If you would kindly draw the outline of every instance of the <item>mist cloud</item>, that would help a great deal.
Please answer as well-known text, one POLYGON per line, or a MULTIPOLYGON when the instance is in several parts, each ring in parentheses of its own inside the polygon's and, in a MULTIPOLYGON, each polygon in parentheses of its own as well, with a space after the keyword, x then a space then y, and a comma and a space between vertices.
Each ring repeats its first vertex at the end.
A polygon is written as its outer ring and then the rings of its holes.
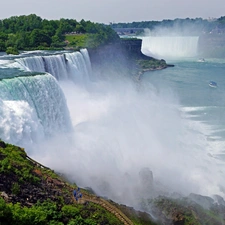
POLYGON ((223 190, 219 188, 223 178, 216 160, 207 154, 208 145, 205 135, 201 133, 201 129, 205 130, 204 125, 199 122, 189 120, 180 109, 179 101, 171 90, 165 89, 157 90, 150 84, 145 83, 139 86, 128 79, 117 81, 108 79, 108 81, 98 81, 90 88, 73 86, 75 84, 67 83, 60 84, 64 90, 74 127, 74 132, 65 136, 61 135, 40 146, 36 151, 30 152, 31 156, 46 165, 68 176, 71 182, 75 182, 82 187, 91 187, 98 195, 105 196, 119 202, 138 207, 141 198, 151 198, 160 194, 169 195, 175 192, 181 195, 187 195, 192 192, 205 195, 217 194, 224 196, 223 190))

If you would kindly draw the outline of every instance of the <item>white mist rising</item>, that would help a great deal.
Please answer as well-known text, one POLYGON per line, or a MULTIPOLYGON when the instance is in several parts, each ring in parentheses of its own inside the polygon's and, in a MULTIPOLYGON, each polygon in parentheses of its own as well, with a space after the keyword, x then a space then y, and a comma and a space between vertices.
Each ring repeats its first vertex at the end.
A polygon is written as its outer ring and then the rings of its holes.
MULTIPOLYGON (((25 89, 23 85, 11 85, 12 93, 28 103, 23 102, 12 107, 5 101, 1 101, 3 112, 7 114, 2 120, 7 122, 0 124, 3 130, 5 124, 21 123, 20 136, 26 143, 26 138, 31 132, 25 132, 29 127, 35 136, 38 132, 49 133, 49 138, 45 142, 42 138, 37 144, 34 140, 32 147, 27 148, 28 155, 60 173, 64 173, 73 182, 82 187, 90 187, 98 194, 112 199, 116 201, 137 207, 141 198, 147 198, 156 196, 160 194, 170 195, 174 192, 185 195, 194 193, 211 196, 217 194, 223 197, 225 192, 222 188, 224 177, 224 169, 219 164, 217 160, 209 155, 207 150, 210 146, 201 129, 202 124, 185 117, 185 113, 180 110, 179 101, 174 93, 167 88, 155 89, 150 83, 134 82, 129 76, 125 77, 114 76, 106 74, 107 79, 100 79, 88 80, 87 74, 88 68, 80 68, 78 63, 86 52, 67 55, 67 63, 58 63, 62 68, 58 67, 57 76, 61 76, 58 82, 49 75, 22 78, 13 78, 16 82, 21 79, 30 80, 25 89), (29 114, 28 126, 21 110, 29 114), (71 66, 72 60, 69 56, 77 58, 71 66), (43 130, 39 129, 33 122, 37 122, 43 130), (43 80, 42 89, 37 85, 43 80), (68 119, 67 107, 70 115, 70 121, 68 119), (70 122, 74 126, 70 130, 70 122), (11 111, 4 109, 11 107, 11 111)), ((42 68, 51 69, 52 62, 66 59, 62 57, 51 57, 47 56, 41 59, 34 57, 30 60, 23 60, 20 65, 25 62, 37 69, 42 68)), ((8 89, 5 81, 1 81, 1 98, 13 97, 9 92, 9 97, 5 95, 8 89)), ((9 135, 12 129, 7 125, 9 135)), ((82 62, 88 61, 87 56, 82 62)))
POLYGON ((33 155, 37 159, 48 166, 67 175, 71 181, 75 182, 82 187, 90 187, 98 194, 129 205, 137 206, 140 198, 154 197, 160 194, 169 195, 174 192, 185 195, 192 192, 205 195, 218 194, 224 196, 218 185, 222 182, 221 174, 217 173, 218 169, 213 158, 206 154, 207 142, 205 138, 191 122, 184 118, 179 109, 178 103, 174 96, 165 92, 158 93, 148 84, 139 86, 126 78, 119 81, 95 82, 90 89, 77 86, 69 82, 61 83, 67 102, 74 128, 74 132, 70 134, 69 138, 61 135, 38 149, 33 155), (153 174, 153 181, 145 182, 141 171, 150 169, 153 174))
POLYGON ((188 28, 183 28, 183 29, 176 27, 168 28, 157 29, 152 31, 148 29, 145 29, 145 34, 142 38, 142 50, 143 54, 154 57, 160 59, 162 58, 167 60, 170 59, 176 59, 192 57, 196 57, 198 54, 198 44, 199 36, 194 32, 188 32, 188 28))

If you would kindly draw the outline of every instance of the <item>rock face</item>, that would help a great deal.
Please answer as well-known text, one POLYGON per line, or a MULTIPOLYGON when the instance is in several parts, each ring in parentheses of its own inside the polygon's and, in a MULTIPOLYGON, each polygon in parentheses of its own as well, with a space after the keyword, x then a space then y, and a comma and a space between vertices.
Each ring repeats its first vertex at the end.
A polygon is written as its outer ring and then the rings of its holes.
POLYGON ((1 141, 0 144, 0 148, 4 148, 4 151, 0 151, 1 168, 0 175, 0 189, 1 195, 5 200, 6 202, 10 202, 15 203, 20 202, 24 206, 30 206, 34 204, 39 200, 41 202, 45 201, 46 199, 57 200, 57 198, 62 197, 67 204, 72 203, 71 194, 62 191, 63 187, 66 187, 66 183, 54 174, 50 169, 46 168, 36 162, 31 160, 26 154, 23 149, 17 147, 13 148, 12 146, 8 145, 1 141))
MULTIPOLYGON (((51 170, 28 157, 23 149, 3 142, 2 146, 6 148, 0 147, 0 200, 4 199, 6 203, 20 203, 21 208, 25 206, 25 210, 20 212, 24 213, 21 217, 21 221, 26 217, 32 220, 29 216, 31 212, 25 211, 29 208, 33 209, 38 206, 34 204, 38 202, 43 203, 47 200, 56 205, 56 208, 49 213, 52 215, 46 215, 46 219, 42 215, 44 214, 35 214, 35 219, 39 220, 43 219, 45 222, 37 224, 51 224, 48 222, 59 221, 60 224, 73 224, 68 221, 73 221, 75 219, 79 220, 79 224, 90 224, 89 222, 81 222, 87 220, 92 220, 97 222, 91 224, 124 224, 131 225, 134 223, 119 209, 119 205, 113 202, 101 198, 82 189, 82 197, 77 201, 75 200, 73 195, 75 187, 64 181, 62 177, 56 174, 51 170), (61 215, 59 217, 55 218, 56 213, 61 215), (70 213, 65 213, 68 209, 70 213)), ((146 213, 144 213, 145 218, 142 218, 142 214, 132 209, 132 214, 126 213, 132 218, 138 222, 138 224, 152 225, 152 218, 146 213)), ((22 224, 21 222, 15 223, 15 219, 12 213, 6 216, 2 210, 3 213, 0 213, 0 224, 22 224)), ((125 205, 123 209, 128 209, 125 205)), ((29 225, 33 223, 25 223, 29 225)))
POLYGON ((0 148, 6 148, 6 144, 4 142, 0 140, 0 148))
POLYGON ((126 40, 120 39, 122 40, 118 43, 111 44, 102 46, 95 49, 88 49, 89 54, 92 65, 93 71, 97 73, 102 75, 106 73, 109 74, 109 71, 113 71, 112 75, 115 75, 115 73, 126 74, 139 77, 141 73, 150 70, 163 69, 169 66, 174 66, 172 65, 167 65, 165 60, 158 60, 151 57, 145 56, 147 55, 142 54, 141 50, 142 40, 138 39, 130 39, 126 40))
POLYGON ((139 173, 139 177, 141 185, 146 191, 149 190, 153 189, 153 175, 152 171, 148 168, 143 168, 139 173))
POLYGON ((19 183, 17 176, 14 174, 8 174, 0 173, 0 189, 2 193, 1 196, 8 202, 16 203, 19 202, 24 206, 30 206, 34 204, 38 201, 42 202, 46 200, 46 199, 50 199, 54 201, 60 196, 62 196, 67 204, 71 204, 72 203, 72 199, 70 194, 66 194, 62 192, 62 188, 65 186, 64 182, 56 179, 52 179, 50 178, 44 179, 40 177, 41 181, 35 184, 33 184, 29 182, 25 182, 19 183))

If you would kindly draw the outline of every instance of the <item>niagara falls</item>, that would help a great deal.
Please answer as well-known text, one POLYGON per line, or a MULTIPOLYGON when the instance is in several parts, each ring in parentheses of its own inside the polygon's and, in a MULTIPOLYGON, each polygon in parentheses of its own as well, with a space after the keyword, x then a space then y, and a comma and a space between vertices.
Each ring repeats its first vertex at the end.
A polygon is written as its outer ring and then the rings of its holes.
POLYGON ((1 131, 2 139, 11 143, 25 147, 29 154, 41 162, 63 173, 83 187, 90 185, 97 193, 131 205, 137 201, 136 197, 143 197, 140 172, 147 167, 153 174, 154 190, 149 192, 150 196, 164 193, 177 192, 183 194, 196 193, 210 196, 216 194, 224 196, 222 185, 223 177, 223 170, 221 166, 223 161, 221 148, 224 144, 223 128, 220 122, 223 105, 218 100, 223 93, 223 89, 216 93, 207 86, 207 79, 211 80, 210 67, 216 67, 218 80, 222 86, 221 76, 224 65, 216 61, 207 62, 202 68, 197 61, 178 61, 176 68, 144 75, 143 79, 137 83, 122 75, 118 81, 104 73, 105 79, 101 80, 95 75, 93 80, 87 49, 80 52, 38 56, 24 56, 8 60, 6 56, 2 56, 1 65, 3 72, 17 68, 29 74, 1 80, 1 110, 2 114, 1 131), (134 197, 132 193, 136 191, 140 194, 134 197), (32 76, 32 72, 41 73, 32 76), (201 91, 202 95, 196 95, 201 91))
POLYGON ((225 65, 224 18, 214 19, 181 19, 124 23, 109 22, 109 25, 82 20, 79 22, 73 19, 48 20, 32 14, 28 16, 17 16, 2 20, 0 24, 0 195, 0 208, 8 208, 15 223, 17 208, 20 220, 28 211, 34 216, 29 218, 34 221, 43 219, 43 224, 51 224, 57 220, 60 224, 191 224, 192 218, 195 224, 224 224, 225 190, 224 176, 225 172, 225 100, 225 82, 224 77, 225 65), (105 210, 107 215, 101 217, 101 213, 105 210), (49 213, 54 209, 56 213, 49 213), (114 217, 109 217, 110 212, 114 217))

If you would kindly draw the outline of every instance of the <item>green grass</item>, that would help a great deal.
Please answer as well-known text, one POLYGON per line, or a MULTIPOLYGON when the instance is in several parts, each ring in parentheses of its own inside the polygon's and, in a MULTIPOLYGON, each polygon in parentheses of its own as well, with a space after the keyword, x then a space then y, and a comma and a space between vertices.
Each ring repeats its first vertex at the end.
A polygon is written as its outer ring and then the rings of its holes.
POLYGON ((74 35, 67 35, 65 36, 65 40, 69 42, 68 45, 69 46, 77 47, 78 48, 82 48, 87 47, 88 38, 88 34, 76 34, 74 35))

